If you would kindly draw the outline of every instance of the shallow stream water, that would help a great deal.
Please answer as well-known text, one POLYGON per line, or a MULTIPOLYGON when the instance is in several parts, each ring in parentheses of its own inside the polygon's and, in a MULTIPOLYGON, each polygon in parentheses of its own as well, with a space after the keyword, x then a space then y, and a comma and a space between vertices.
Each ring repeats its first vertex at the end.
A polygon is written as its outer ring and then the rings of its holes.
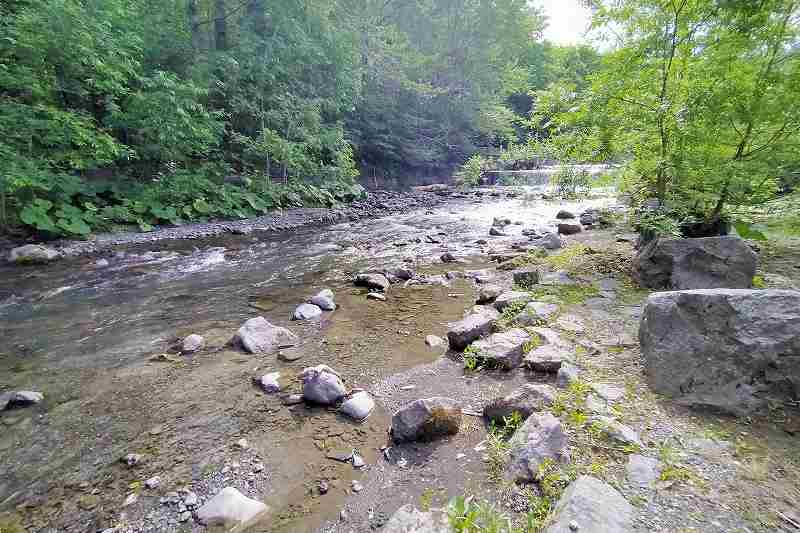
POLYGON ((0 511, 16 511, 31 531, 90 531, 130 523, 134 530, 192 530, 159 508, 157 496, 184 486, 211 493, 230 483, 271 505, 269 516, 252 530, 310 531, 338 512, 338 506, 359 473, 349 466, 325 459, 326 452, 339 447, 355 448, 373 465, 386 438, 389 415, 379 408, 364 424, 356 424, 325 408, 284 407, 277 396, 267 396, 252 385, 252 378, 270 371, 280 371, 286 391, 299 392, 296 374, 305 367, 324 363, 339 371, 349 387, 368 387, 377 380, 443 355, 423 344, 426 334, 445 335, 447 322, 459 319, 474 300, 473 286, 465 281, 390 289, 388 302, 369 301, 350 281, 353 272, 409 265, 426 274, 486 267, 485 248, 521 238, 522 228, 550 225, 558 209, 579 210, 608 200, 568 204, 544 202, 527 189, 516 198, 489 197, 455 201, 438 209, 288 233, 221 237, 200 241, 172 241, 119 249, 104 263, 86 257, 35 268, 0 267, 0 390, 35 390, 45 393, 43 405, 3 412, 0 423, 0 511), (259 315, 293 330, 302 338, 301 359, 292 362, 242 353, 227 344, 243 321, 259 315), (339 308, 316 322, 290 322, 293 308, 326 286, 334 290, 339 308), (190 332, 206 336, 207 350, 193 357, 156 359, 190 332), (522 222, 508 227, 510 237, 486 237, 494 216, 522 222), (135 451, 146 458, 135 470, 121 465, 118 458, 135 451), (162 476, 162 488, 150 493, 141 489, 141 481, 155 475, 162 476), (463 263, 444 265, 437 258, 446 250, 462 258, 463 263), (320 480, 330 481, 331 490, 324 498, 315 493, 320 480), (137 503, 123 509, 122 502, 131 491, 141 494, 137 503), (245 472, 257 459, 265 469, 248 477, 245 472), (250 443, 247 451, 238 450, 233 444, 243 436, 250 443))

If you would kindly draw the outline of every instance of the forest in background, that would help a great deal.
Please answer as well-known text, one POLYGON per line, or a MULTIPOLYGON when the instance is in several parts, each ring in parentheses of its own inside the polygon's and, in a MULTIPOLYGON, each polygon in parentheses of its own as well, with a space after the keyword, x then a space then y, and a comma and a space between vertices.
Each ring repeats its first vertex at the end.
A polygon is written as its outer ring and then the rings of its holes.
POLYGON ((491 151, 528 138, 525 120, 533 106, 531 92, 566 79, 582 80, 600 58, 590 47, 562 48, 540 41, 545 19, 524 0, 421 0, 407 3, 388 0, 11 0, 0 5, 0 222, 5 230, 34 229, 45 234, 82 235, 132 224, 148 231, 154 223, 179 223, 213 217, 251 217, 278 207, 331 204, 357 197, 364 191, 355 180, 360 174, 380 186, 385 178, 421 175, 447 177, 473 153, 491 151))

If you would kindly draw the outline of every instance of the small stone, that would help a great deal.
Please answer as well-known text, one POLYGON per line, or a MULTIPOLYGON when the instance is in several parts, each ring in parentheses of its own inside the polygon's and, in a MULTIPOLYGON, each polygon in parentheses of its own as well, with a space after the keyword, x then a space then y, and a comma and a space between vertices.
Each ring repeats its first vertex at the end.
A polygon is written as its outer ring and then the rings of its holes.
POLYGON ((362 391, 355 393, 349 398, 343 402, 340 409, 342 413, 358 421, 364 421, 370 414, 375 406, 375 402, 367 392, 362 391))
POLYGON ((457 262, 457 258, 450 252, 446 252, 440 256, 441 261, 444 263, 450 263, 457 262))
POLYGON ((183 503, 186 507, 190 509, 196 507, 199 503, 199 499, 196 493, 192 491, 187 491, 183 498, 183 503))
POLYGON ((366 464, 363 458, 357 453, 353 453, 352 460, 352 464, 355 469, 363 468, 366 464))
POLYGON ((141 462, 142 458, 140 454, 131 453, 126 455, 122 460, 128 467, 133 467, 137 465, 141 462))
POLYGON ((320 317, 322 314, 322 309, 316 305, 305 303, 298 306, 295 310, 293 316, 293 320, 308 320, 320 317))
POLYGON ((255 463, 253 466, 253 472, 255 473, 259 473, 263 471, 264 469, 264 465, 261 463, 255 463))
POLYGON ((108 260, 103 258, 99 259, 95 262, 95 267, 98 268, 105 268, 109 266, 110 264, 108 260))
POLYGON ((193 353, 198 351, 202 349, 205 345, 205 340, 203 336, 195 334, 191 334, 185 338, 182 342, 181 349, 182 353, 193 353))
POLYGON ((136 493, 132 493, 127 496, 127 497, 124 502, 123 501, 122 507, 127 507, 134 504, 138 501, 138 496, 136 493))
POLYGON ((329 490, 329 484, 325 481, 319 481, 318 486, 318 490, 321 495, 327 494, 329 490))
POLYGON ((353 480, 351 483, 351 487, 354 493, 358 493, 362 491, 363 490, 363 486, 357 480, 353 480))
POLYGON ((494 285, 484 285, 479 292, 476 303, 480 305, 491 303, 504 291, 501 287, 494 285))
POLYGON ((441 338, 434 335, 429 335, 425 337, 425 342, 427 346, 435 348, 438 347, 443 346, 445 343, 444 339, 441 338))
POLYGON ((574 219, 575 215, 571 212, 565 210, 561 210, 556 214, 556 218, 560 220, 574 219))
POLYGON ((607 416, 593 416, 590 420, 591 424, 609 439, 624 445, 628 445, 643 446, 638 434, 631 428, 607 416))
POLYGON ((288 362, 293 362, 298 360, 302 358, 304 354, 300 347, 295 347, 286 349, 278 351, 278 359, 288 362))
POLYGON ((571 532, 572 531, 578 531, 580 528, 579 524, 574 520, 573 520, 571 521, 570 521, 568 526, 571 532))
POLYGON ((249 445, 247 440, 244 438, 240 438, 234 445, 240 449, 247 449, 249 445))
POLYGON ((378 291, 386 291, 390 286, 390 282, 383 274, 375 273, 363 273, 356 276, 354 283, 357 286, 361 286, 378 291))
POLYGON ((259 385, 263 391, 269 394, 276 393, 280 391, 281 387, 279 382, 280 374, 279 372, 273 372, 262 376, 257 380, 259 385))
POLYGON ((387 301, 387 297, 383 294, 374 292, 371 292, 367 294, 367 299, 375 300, 384 302, 387 301))
POLYGON ((282 403, 287 406, 296 405, 304 402, 302 395, 298 394, 291 394, 286 396, 282 399, 282 403))
POLYGON ((226 487, 202 506, 197 512, 197 518, 200 523, 207 525, 214 525, 241 524, 249 522, 269 509, 264 503, 246 497, 233 487, 226 487))
POLYGON ((285 328, 272 325, 262 317, 255 317, 245 322, 242 327, 238 330, 235 340, 249 353, 260 354, 270 353, 285 348, 291 347, 296 345, 298 341, 298 337, 285 328))
POLYGON ((180 513, 178 517, 178 521, 181 523, 184 523, 188 521, 191 517, 191 512, 187 511, 183 511, 185 512, 180 513))
POLYGON ((149 489, 154 489, 158 487, 160 485, 161 481, 160 477, 156 476, 154 476, 145 481, 145 487, 149 489))

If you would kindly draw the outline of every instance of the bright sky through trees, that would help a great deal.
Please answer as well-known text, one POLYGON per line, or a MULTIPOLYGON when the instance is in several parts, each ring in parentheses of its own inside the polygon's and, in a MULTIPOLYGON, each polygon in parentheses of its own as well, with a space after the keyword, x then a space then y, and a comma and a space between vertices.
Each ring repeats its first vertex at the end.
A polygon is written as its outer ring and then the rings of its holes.
POLYGON ((544 37, 552 42, 564 45, 576 44, 584 41, 584 33, 591 19, 591 13, 589 9, 583 6, 581 0, 534 0, 534 4, 538 7, 542 7, 548 19, 548 26, 544 32, 544 37))

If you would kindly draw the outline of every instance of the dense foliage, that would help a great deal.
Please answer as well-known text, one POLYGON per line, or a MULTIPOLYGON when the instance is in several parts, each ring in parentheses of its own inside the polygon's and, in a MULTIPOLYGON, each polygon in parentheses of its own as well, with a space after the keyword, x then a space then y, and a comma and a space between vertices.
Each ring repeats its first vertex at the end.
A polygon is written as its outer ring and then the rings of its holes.
POLYGON ((581 58, 536 40, 544 19, 523 0, 421 0, 409 3, 380 0, 302 0, 11 0, 0 3, 0 222, 5 229, 23 225, 50 234, 82 234, 120 224, 173 223, 211 216, 249 216, 279 204, 294 203, 292 191, 280 192, 271 182, 296 182, 292 190, 306 192, 312 203, 328 203, 349 194, 360 171, 379 184, 384 177, 423 174, 447 175, 474 152, 525 138, 520 121, 531 107, 528 91, 581 58))

